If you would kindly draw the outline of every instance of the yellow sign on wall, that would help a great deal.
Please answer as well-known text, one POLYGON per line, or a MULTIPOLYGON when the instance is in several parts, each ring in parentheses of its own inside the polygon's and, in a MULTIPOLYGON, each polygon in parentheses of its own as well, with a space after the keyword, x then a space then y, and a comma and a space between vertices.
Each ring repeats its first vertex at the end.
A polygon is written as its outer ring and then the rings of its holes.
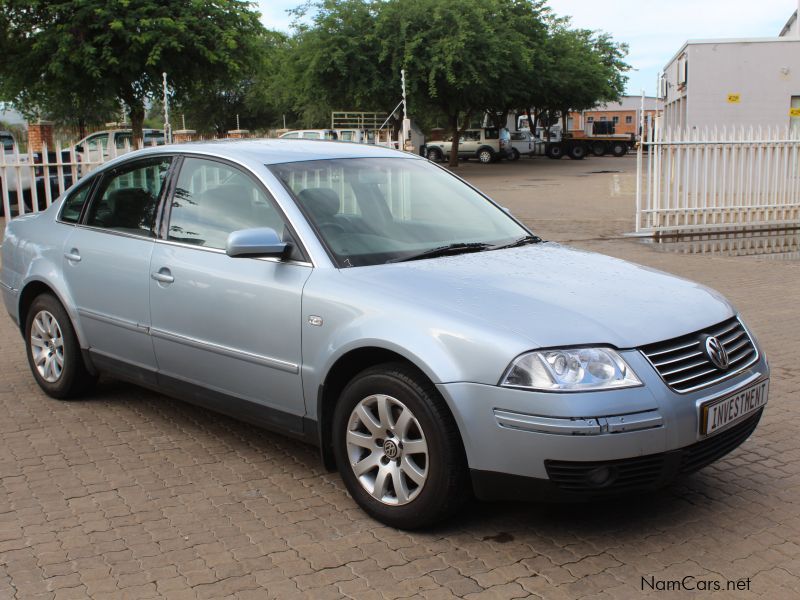
POLYGON ((800 118, 800 108, 790 108, 790 109, 789 113, 790 117, 795 117, 800 118))
POLYGON ((740 103, 741 99, 741 98, 740 94, 736 93, 737 94, 728 94, 727 98, 727 102, 732 104, 736 104, 740 103))

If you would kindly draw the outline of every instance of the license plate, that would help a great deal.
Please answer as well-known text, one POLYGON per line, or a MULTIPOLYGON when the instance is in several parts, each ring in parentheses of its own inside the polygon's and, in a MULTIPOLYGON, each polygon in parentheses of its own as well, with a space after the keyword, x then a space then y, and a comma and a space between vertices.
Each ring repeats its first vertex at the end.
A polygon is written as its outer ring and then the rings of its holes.
POLYGON ((742 419, 751 414, 766 404, 769 380, 764 380, 738 391, 724 398, 701 405, 701 421, 700 434, 705 435, 710 435, 724 428, 728 425, 742 419))

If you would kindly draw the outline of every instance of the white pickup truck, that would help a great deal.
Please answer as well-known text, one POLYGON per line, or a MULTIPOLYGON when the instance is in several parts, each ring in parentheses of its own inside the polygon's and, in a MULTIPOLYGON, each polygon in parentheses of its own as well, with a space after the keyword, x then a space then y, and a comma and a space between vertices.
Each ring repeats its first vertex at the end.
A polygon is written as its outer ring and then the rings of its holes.
POLYGON ((535 137, 527 130, 521 130, 510 132, 511 153, 510 160, 517 160, 522 156, 540 156, 545 154, 545 143, 539 138, 535 137))

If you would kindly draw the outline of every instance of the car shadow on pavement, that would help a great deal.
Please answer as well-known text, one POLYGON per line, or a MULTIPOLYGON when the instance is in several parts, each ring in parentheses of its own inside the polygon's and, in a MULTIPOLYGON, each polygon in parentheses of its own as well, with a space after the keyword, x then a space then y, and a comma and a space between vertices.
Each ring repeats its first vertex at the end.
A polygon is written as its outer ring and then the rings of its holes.
MULTIPOLYGON (((465 535, 474 540, 496 545, 532 544, 543 537, 567 545, 579 540, 598 540, 613 536, 616 541, 635 540, 669 531, 672 527, 700 522, 720 508, 719 501, 736 493, 737 486, 726 477, 716 477, 717 469, 713 465, 702 472, 686 477, 659 491, 584 502, 482 502, 470 500, 454 518, 437 526, 412 534, 419 539, 434 539, 465 535)), ((105 421, 110 415, 131 423, 138 439, 130 438, 127 443, 141 446, 166 444, 172 451, 190 454, 195 446, 214 449, 203 460, 231 464, 243 461, 250 463, 249 479, 229 483, 227 487, 234 502, 242 493, 242 487, 257 486, 257 493, 269 501, 270 493, 281 496, 281 490, 273 487, 269 480, 277 472, 301 481, 309 493, 330 499, 333 493, 337 507, 367 518, 348 496, 337 474, 327 472, 321 464, 317 448, 305 443, 121 381, 102 378, 89 402, 106 402, 114 414, 100 417, 105 421)))

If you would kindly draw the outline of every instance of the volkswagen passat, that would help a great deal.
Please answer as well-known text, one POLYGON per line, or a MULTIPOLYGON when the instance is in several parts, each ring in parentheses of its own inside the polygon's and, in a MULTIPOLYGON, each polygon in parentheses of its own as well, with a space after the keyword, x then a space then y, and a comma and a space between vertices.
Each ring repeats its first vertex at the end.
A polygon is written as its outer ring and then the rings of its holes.
POLYGON ((0 282, 8 311, 21 328, 33 377, 50 397, 71 398, 85 394, 103 372, 317 444, 326 466, 337 467, 352 497, 366 512, 387 524, 408 528, 424 526, 451 514, 471 491, 480 498, 524 497, 587 498, 657 487, 713 462, 742 443, 755 428, 767 401, 769 367, 753 336, 733 307, 719 294, 700 285, 624 261, 544 242, 497 204, 450 173, 419 157, 363 145, 285 140, 228 142, 165 146, 128 154, 91 173, 46 211, 13 219, 6 227, 0 282))

